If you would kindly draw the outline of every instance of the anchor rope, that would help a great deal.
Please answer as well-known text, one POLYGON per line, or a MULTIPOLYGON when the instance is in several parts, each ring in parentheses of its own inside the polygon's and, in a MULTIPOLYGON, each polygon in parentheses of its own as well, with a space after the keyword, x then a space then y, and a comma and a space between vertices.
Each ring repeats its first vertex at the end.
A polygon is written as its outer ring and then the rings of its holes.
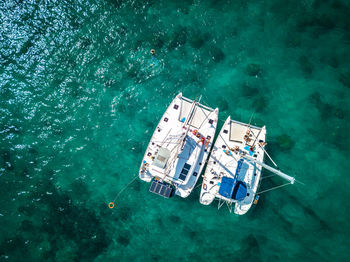
POLYGON ((115 202, 115 201, 118 197, 128 186, 132 184, 139 175, 137 174, 128 184, 121 189, 114 199, 113 202, 115 202))
POLYGON ((194 190, 199 187, 203 185, 202 184, 198 184, 193 190, 194 190))

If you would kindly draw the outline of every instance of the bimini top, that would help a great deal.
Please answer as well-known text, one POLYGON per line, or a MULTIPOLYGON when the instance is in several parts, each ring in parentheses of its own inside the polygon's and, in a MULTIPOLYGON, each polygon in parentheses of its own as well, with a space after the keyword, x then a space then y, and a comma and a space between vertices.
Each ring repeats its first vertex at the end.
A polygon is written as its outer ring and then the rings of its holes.
POLYGON ((245 198, 247 194, 247 188, 244 182, 240 181, 235 182, 235 179, 227 177, 222 177, 221 186, 220 184, 219 194, 227 198, 233 199, 236 200, 241 200, 245 198))
POLYGON ((247 188, 245 183, 241 181, 237 181, 236 185, 235 186, 233 191, 233 195, 232 198, 239 201, 244 199, 247 195, 247 188))
POLYGON ((232 198, 235 182, 235 180, 231 178, 226 177, 222 177, 221 186, 220 184, 219 194, 227 198, 232 198))

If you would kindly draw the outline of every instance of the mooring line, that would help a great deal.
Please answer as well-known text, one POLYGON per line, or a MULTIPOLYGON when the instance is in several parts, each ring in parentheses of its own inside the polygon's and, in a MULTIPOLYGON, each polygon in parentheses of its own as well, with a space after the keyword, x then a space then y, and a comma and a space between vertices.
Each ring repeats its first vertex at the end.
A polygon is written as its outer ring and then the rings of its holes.
POLYGON ((268 176, 261 177, 261 179, 259 180, 261 180, 275 176, 277 175, 270 175, 268 176))
POLYGON ((120 194, 130 185, 134 182, 139 175, 137 174, 127 185, 122 188, 116 196, 113 201, 108 204, 109 208, 112 208, 110 209, 114 208, 115 204, 114 203, 120 194))
POLYGON ((197 185, 193 190, 194 190, 199 187, 203 185, 201 184, 197 185))

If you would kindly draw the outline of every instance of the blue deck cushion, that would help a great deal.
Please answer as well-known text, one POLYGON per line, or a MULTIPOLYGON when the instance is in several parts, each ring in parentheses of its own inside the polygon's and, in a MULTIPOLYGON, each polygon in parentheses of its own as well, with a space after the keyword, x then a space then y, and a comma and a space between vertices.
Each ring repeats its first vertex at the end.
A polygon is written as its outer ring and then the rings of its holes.
POLYGON ((249 155, 252 156, 253 156, 254 152, 255 151, 251 151, 249 146, 245 146, 244 148, 247 152, 248 150, 249 155))
POLYGON ((234 190, 235 180, 231 178, 226 177, 222 177, 221 186, 220 184, 219 194, 227 198, 232 198, 233 192, 234 190))
POLYGON ((232 198, 236 200, 243 200, 247 195, 247 188, 245 183, 241 181, 238 181, 235 186, 233 192, 232 198))

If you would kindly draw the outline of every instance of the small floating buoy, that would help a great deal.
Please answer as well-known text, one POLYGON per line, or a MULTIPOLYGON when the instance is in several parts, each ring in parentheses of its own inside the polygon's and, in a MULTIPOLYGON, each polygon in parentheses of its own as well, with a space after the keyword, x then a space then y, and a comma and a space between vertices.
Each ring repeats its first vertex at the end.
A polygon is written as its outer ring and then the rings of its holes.
POLYGON ((254 204, 256 205, 257 204, 259 199, 259 195, 256 195, 255 199, 254 200, 254 204))
POLYGON ((112 209, 113 209, 115 205, 114 204, 113 202, 110 202, 108 205, 109 208, 112 209))
POLYGON ((155 49, 151 49, 150 52, 153 56, 155 53, 155 49))

